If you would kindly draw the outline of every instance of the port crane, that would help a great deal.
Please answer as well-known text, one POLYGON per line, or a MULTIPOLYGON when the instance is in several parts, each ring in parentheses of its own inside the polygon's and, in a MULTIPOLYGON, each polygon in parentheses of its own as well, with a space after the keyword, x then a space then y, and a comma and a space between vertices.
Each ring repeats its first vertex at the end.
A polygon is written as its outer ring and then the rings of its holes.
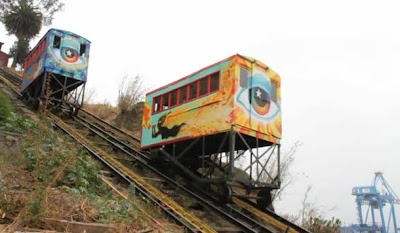
POLYGON ((395 204, 400 204, 400 199, 385 179, 382 172, 376 172, 371 186, 360 186, 352 188, 352 194, 356 197, 358 220, 359 224, 354 224, 349 227, 345 227, 344 233, 374 233, 378 232, 383 233, 399 233, 396 217, 395 204), (389 209, 384 209, 385 205, 389 207, 389 209), (379 220, 378 214, 380 217, 380 223, 379 220))

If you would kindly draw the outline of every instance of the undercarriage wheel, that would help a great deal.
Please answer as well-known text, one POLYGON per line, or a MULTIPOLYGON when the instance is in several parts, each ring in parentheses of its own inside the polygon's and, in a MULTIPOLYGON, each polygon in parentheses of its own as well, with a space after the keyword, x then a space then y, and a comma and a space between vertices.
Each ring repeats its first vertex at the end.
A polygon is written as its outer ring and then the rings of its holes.
POLYGON ((27 105, 31 107, 32 107, 34 103, 34 99, 30 94, 29 92, 25 92, 22 97, 23 102, 27 105))
POLYGON ((73 113, 75 117, 78 116, 79 111, 81 107, 76 107, 74 113, 73 113))
POLYGON ((69 113, 71 117, 76 117, 78 114, 79 108, 77 108, 70 106, 69 109, 69 113))
POLYGON ((39 100, 34 98, 28 93, 29 94, 24 95, 23 98, 23 102, 27 104, 29 106, 35 110, 38 110, 39 106, 39 100))
POLYGON ((164 161, 162 153, 160 153, 160 148, 153 148, 149 150, 150 154, 151 161, 154 163, 161 163, 159 162, 164 161))
POLYGON ((194 171, 198 170, 201 166, 201 163, 199 158, 195 157, 194 158, 186 159, 181 161, 181 163, 185 165, 188 169, 194 171))
POLYGON ((27 92, 23 93, 21 99, 22 97, 22 101, 25 105, 29 105, 29 97, 27 93, 25 93, 27 92))
POLYGON ((260 209, 264 209, 267 208, 272 211, 274 211, 274 209, 272 203, 272 199, 271 190, 269 189, 261 189, 257 194, 258 199, 257 200, 257 205, 260 209))
POLYGON ((38 110, 40 105, 40 103, 39 99, 33 99, 32 102, 32 104, 31 104, 34 110, 38 110))
POLYGON ((233 192, 231 187, 228 184, 224 183, 218 185, 218 190, 217 190, 220 202, 223 204, 231 203, 232 201, 233 192))

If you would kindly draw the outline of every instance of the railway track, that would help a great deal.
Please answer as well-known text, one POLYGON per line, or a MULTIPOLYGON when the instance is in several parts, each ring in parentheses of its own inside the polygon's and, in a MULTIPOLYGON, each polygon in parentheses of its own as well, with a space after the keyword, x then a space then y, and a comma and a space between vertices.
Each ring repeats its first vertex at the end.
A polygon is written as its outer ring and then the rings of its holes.
POLYGON ((135 185, 136 189, 151 200, 172 217, 193 232, 217 232, 208 225, 193 215, 184 210, 182 206, 177 203, 141 177, 140 175, 133 172, 117 160, 112 155, 97 147, 91 142, 57 116, 47 111, 47 115, 54 121, 56 125, 86 148, 91 154, 95 156, 114 171, 127 181, 135 185))
MULTIPOLYGON (((226 212, 235 213, 239 215, 244 215, 244 213, 251 216, 255 217, 263 221, 272 225, 276 229, 285 232, 293 233, 298 232, 308 232, 308 231, 285 219, 278 215, 273 212, 266 209, 262 211, 257 208, 252 204, 238 198, 233 198, 233 205, 231 204, 226 207, 226 212)), ((133 146, 140 145, 140 139, 136 138, 125 132, 119 129, 98 117, 87 111, 82 111, 86 114, 89 115, 97 121, 96 125, 100 125, 104 127, 102 130, 108 128, 112 131, 117 131, 116 135, 122 136, 122 138, 129 138, 134 140, 133 146)), ((140 151, 138 147, 133 148, 128 148, 132 151, 138 154, 139 157, 135 156, 135 159, 141 161, 141 158, 147 158, 146 154, 140 151)), ((164 180, 165 179, 171 180, 163 174, 159 174, 159 176, 163 176, 164 180)), ((146 165, 147 169, 156 170, 148 165, 146 165)), ((172 185, 179 186, 173 182, 175 181, 169 181, 172 185)), ((192 197, 198 198, 197 195, 193 194, 192 197)), ((189 194, 193 191, 188 190, 189 194)), ((213 197, 208 196, 209 199, 213 197)), ((241 216, 245 218, 247 216, 241 216)), ((88 124, 92 123, 86 122, 88 124)), ((130 146, 124 145, 126 147, 130 146)), ((231 216, 226 216, 229 218, 231 216)))
POLYGON ((0 68, 0 80, 12 89, 17 95, 21 97, 21 95, 19 91, 19 87, 22 81, 23 80, 16 75, 12 73, 1 67, 0 68))
POLYGON ((124 142, 132 147, 136 148, 140 148, 140 139, 125 132, 111 124, 103 120, 97 116, 88 111, 84 109, 80 109, 78 115, 78 117, 82 119, 92 123, 104 130, 106 130, 115 137, 117 137, 119 140, 124 142))
POLYGON ((279 232, 272 226, 267 223, 253 219, 238 210, 238 209, 231 206, 221 206, 217 204, 215 200, 213 202, 209 196, 202 196, 178 183, 155 168, 147 163, 148 162, 142 158, 146 158, 146 154, 136 148, 131 148, 123 143, 121 145, 117 138, 113 138, 109 133, 98 127, 94 124, 78 117, 76 120, 89 127, 91 131, 109 142, 115 147, 120 149, 126 154, 130 155, 137 162, 147 170, 152 172, 156 175, 158 182, 166 183, 170 186, 168 190, 178 190, 181 192, 177 194, 176 193, 172 196, 180 196, 185 195, 195 200, 205 208, 222 216, 244 232, 279 232))
MULTIPOLYGON (((128 134, 85 110, 81 110, 74 120, 95 134, 101 137, 111 145, 132 158, 143 167, 157 175, 159 181, 161 178, 163 183, 168 183, 169 187, 174 187, 194 199, 207 209, 219 214, 239 228, 241 232, 288 232, 293 233, 297 232, 302 233, 307 231, 271 212, 259 210, 250 204, 237 198, 234 199, 232 204, 221 206, 217 204, 215 200, 205 194, 201 194, 179 184, 169 177, 163 174, 155 168, 149 165, 146 154, 139 150, 140 140, 128 134)), ((158 189, 152 184, 124 165, 111 155, 98 147, 72 127, 61 119, 48 111, 49 117, 54 121, 57 126, 83 145, 88 151, 100 160, 125 181, 136 186, 142 194, 159 206, 169 215, 182 225, 192 232, 216 232, 213 228, 203 222, 198 218, 184 210, 181 206, 158 189)), ((14 85, 19 85, 21 79, 0 68, 0 79, 12 88, 19 95, 18 88, 14 85)))

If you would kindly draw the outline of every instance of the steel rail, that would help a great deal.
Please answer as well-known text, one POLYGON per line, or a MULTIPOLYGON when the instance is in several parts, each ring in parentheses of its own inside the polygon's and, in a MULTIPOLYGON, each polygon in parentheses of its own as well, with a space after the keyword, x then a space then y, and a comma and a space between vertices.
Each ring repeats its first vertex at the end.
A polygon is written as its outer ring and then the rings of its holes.
POLYGON ((185 187, 184 187, 173 180, 145 162, 141 157, 144 156, 143 152, 134 148, 129 148, 136 154, 130 153, 132 152, 126 150, 126 145, 118 145, 119 141, 121 143, 117 138, 110 139, 107 137, 114 137, 107 132, 100 129, 95 125, 89 122, 85 119, 80 118, 78 121, 85 121, 80 123, 86 127, 91 126, 95 128, 89 128, 91 131, 104 139, 114 146, 130 156, 150 170, 169 183, 185 192, 197 200, 202 204, 223 216, 232 222, 236 225, 240 227, 246 232, 259 232, 274 233, 278 231, 257 221, 249 216, 244 214, 229 206, 224 206, 220 207, 210 202, 210 196, 207 200, 185 187), (102 135, 99 133, 108 134, 107 136, 102 135), (231 214, 235 213, 236 217, 231 214), (238 219, 238 215, 242 220, 238 219))
POLYGON ((110 155, 101 149, 93 145, 90 141, 80 134, 74 130, 64 122, 60 118, 49 112, 47 114, 57 125, 61 125, 64 131, 68 132, 69 135, 74 135, 74 139, 85 146, 85 148, 90 148, 91 152, 93 152, 106 161, 108 165, 111 165, 113 169, 118 170, 121 175, 124 176, 132 181, 143 190, 148 193, 149 193, 163 205, 164 205, 170 209, 180 217, 193 226, 190 229, 195 232, 194 228, 202 232, 217 232, 195 216, 185 211, 182 206, 177 203, 145 180, 142 177, 126 167, 110 155))
POLYGON ((285 219, 273 212, 268 210, 262 211, 258 209, 250 204, 238 198, 234 197, 233 199, 233 203, 252 213, 254 215, 272 224, 279 229, 285 232, 292 233, 311 233, 311 232, 285 219))
MULTIPOLYGON (((275 228, 285 232, 292 233, 310 233, 310 232, 285 219, 278 215, 270 211, 266 210, 264 212, 249 204, 237 198, 234 198, 234 203, 241 208, 254 215, 266 222, 270 224, 275 228)), ((170 179, 156 169, 152 167, 147 164, 144 164, 140 157, 134 155, 125 150, 122 151, 129 154, 154 172, 156 172, 170 183, 176 185, 174 181, 170 179)), ((136 153, 142 157, 148 157, 143 152, 136 148, 132 148, 119 140, 114 138, 114 140, 121 144, 125 147, 136 153)), ((249 216, 230 206, 227 206, 228 210, 230 213, 234 212, 244 218, 249 216)), ((181 186, 179 187, 189 193, 200 201, 203 201, 198 196, 198 195, 185 188, 181 186)), ((219 213, 224 215, 229 219, 231 219, 231 216, 226 215, 213 207, 209 206, 219 213)), ((91 124, 94 128, 96 126, 85 119, 80 120, 85 120, 87 124, 91 124)), ((254 222, 254 219, 249 218, 248 221, 253 221, 253 224, 260 224, 254 222)), ((103 121, 101 118, 95 118, 96 120, 103 121)), ((121 146, 113 145, 121 149, 121 146)), ((270 229, 264 229, 272 232, 274 232, 270 229)), ((96 128, 100 131, 102 129, 96 128)), ((112 134, 108 136, 113 137, 112 134)), ((123 130, 122 132, 126 134, 123 130)), ((109 140, 108 138, 104 140, 109 140)), ((106 122, 108 125, 111 125, 106 122)))
MULTIPOLYGON (((234 204, 246 210, 252 214, 258 217, 264 221, 270 224, 277 229, 290 233, 310 233, 306 230, 289 221, 270 211, 266 210, 264 212, 245 202, 237 198, 234 198, 234 204)), ((226 212, 235 212, 245 218, 246 218, 246 214, 239 211, 233 207, 227 206, 230 210, 226 212)), ((143 152, 135 148, 129 148, 133 151, 143 157, 147 156, 143 152)), ((145 165, 153 171, 158 173, 166 179, 165 175, 161 174, 154 168, 150 168, 148 164, 145 165)), ((124 147, 128 148, 130 147, 117 139, 115 140, 124 145, 124 147)), ((136 159, 140 159, 126 151, 123 152, 128 153, 136 159)), ((98 120, 103 121, 101 118, 95 118, 98 120)), ((172 180, 168 180, 168 182, 175 182, 172 180)), ((121 148, 115 144, 114 146, 121 148)), ((197 196, 197 195, 193 193, 193 196, 197 196)), ((254 221, 254 219, 250 219, 250 221, 254 221)), ((225 217, 232 218, 226 215, 225 217)), ((91 124, 90 121, 86 123, 91 124)), ((192 192, 188 190, 184 191, 192 192)), ((257 223, 252 222, 256 225, 257 223)), ((138 161, 143 162, 144 161, 138 161)))
MULTIPOLYGON (((95 124, 92 123, 86 119, 78 115, 78 116, 72 118, 101 137, 105 140, 107 141, 126 153, 129 153, 125 150, 129 150, 131 152, 136 153, 140 153, 140 156, 135 156, 136 160, 140 160, 141 164, 146 162, 142 160, 143 158, 149 160, 148 155, 147 155, 143 153, 138 149, 132 147, 108 132, 95 124), (100 135, 99 133, 99 132, 104 134, 105 135, 100 135), (121 145, 119 145, 115 143, 119 143, 121 145), (95 130, 100 131, 98 132, 97 132, 95 130), (106 135, 107 137, 103 136, 106 135)), ((130 156, 134 156, 133 154, 130 154, 130 156)))
MULTIPOLYGON (((104 158, 101 156, 94 150, 89 146, 83 143, 81 143, 89 153, 96 157, 104 164, 110 169, 116 173, 121 178, 131 185, 135 185, 135 189, 139 191, 144 196, 160 207, 164 211, 170 216, 182 225, 184 226, 192 232, 197 232, 197 230, 192 229, 192 226, 185 221, 182 221, 180 217, 179 217, 172 211, 160 202, 157 200, 151 195, 145 191, 140 187, 136 186, 136 183, 122 172, 118 169, 116 168, 104 158)), ((72 134, 65 128, 61 125, 56 122, 53 123, 68 135, 74 139, 78 141, 79 139, 72 134)))
MULTIPOLYGON (((0 74, 0 80, 6 84, 8 86, 20 97, 22 97, 21 93, 20 92, 18 87, 13 83, 9 80, 9 77, 6 77, 9 75, 4 76, 4 74, 5 73, 1 72, 3 74, 0 74)), ((0 69, 2 72, 3 70, 0 69)))
POLYGON ((22 82, 22 80, 20 76, 16 74, 11 72, 0 66, 0 72, 3 76, 8 78, 10 82, 11 82, 17 86, 19 86, 22 82))
POLYGON ((82 108, 80 111, 86 114, 100 122, 100 123, 108 126, 114 130, 114 131, 118 132, 116 133, 118 137, 118 133, 119 134, 134 140, 134 144, 138 146, 140 146, 140 139, 122 130, 112 124, 109 123, 97 116, 87 110, 86 110, 82 108))

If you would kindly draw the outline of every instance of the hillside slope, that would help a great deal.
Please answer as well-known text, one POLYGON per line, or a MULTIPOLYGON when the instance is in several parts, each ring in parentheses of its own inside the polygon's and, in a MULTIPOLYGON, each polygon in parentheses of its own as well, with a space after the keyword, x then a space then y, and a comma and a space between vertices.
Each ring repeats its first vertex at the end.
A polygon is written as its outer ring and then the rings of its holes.
POLYGON ((131 195, 128 200, 123 199, 102 181, 100 164, 92 159, 76 142, 58 131, 54 130, 52 125, 46 117, 31 111, 26 107, 0 82, 0 115, 6 116, 0 119, 0 232, 13 232, 17 230, 28 231, 47 231, 52 230, 74 232, 122 232, 183 232, 182 228, 171 223, 161 214, 159 210, 150 205, 143 199, 131 195), (158 225, 153 221, 157 218, 158 225), (151 218, 147 217, 150 212, 151 218))

